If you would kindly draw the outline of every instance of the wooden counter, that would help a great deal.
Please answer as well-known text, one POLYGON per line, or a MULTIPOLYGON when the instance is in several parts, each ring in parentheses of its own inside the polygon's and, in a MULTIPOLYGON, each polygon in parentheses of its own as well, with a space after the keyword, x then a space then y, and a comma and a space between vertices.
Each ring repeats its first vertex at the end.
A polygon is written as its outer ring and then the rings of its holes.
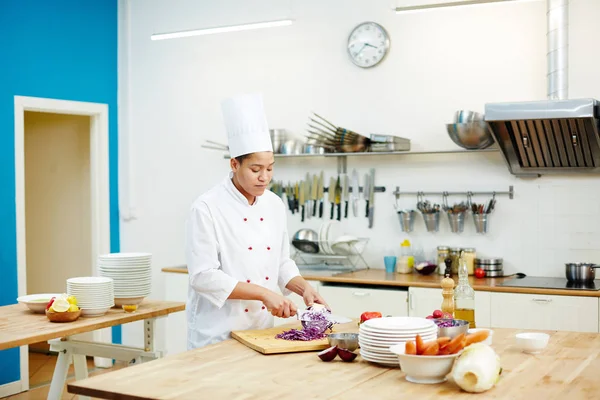
POLYGON ((496 387, 478 396, 464 393, 451 381, 434 385, 414 384, 404 380, 404 373, 397 368, 388 368, 365 362, 359 355, 353 363, 344 363, 338 358, 330 363, 322 362, 314 352, 273 355, 263 355, 233 340, 182 353, 68 384, 68 392, 108 399, 238 399, 300 399, 315 398, 338 399, 395 399, 401 398, 434 399, 438 398, 467 399, 587 399, 598 398, 600 383, 597 377, 600 366, 600 333, 547 332, 551 335, 548 347, 539 355, 530 355, 523 353, 514 347, 514 335, 520 331, 509 329, 495 329, 492 346, 501 358, 503 370, 500 380, 496 387))
MULTIPOLYGON (((301 272, 304 279, 314 281, 364 285, 405 287, 441 288, 440 283, 444 276, 436 274, 425 276, 417 273, 409 274, 387 274, 383 269, 365 269, 354 272, 340 273, 333 273, 329 276, 325 275, 313 275, 309 272, 301 272)), ((513 278, 490 278, 478 279, 472 276, 469 279, 471 285, 475 290, 480 291, 550 295, 578 296, 589 297, 600 297, 600 291, 586 290, 552 289, 498 286, 502 283, 513 278)), ((162 268, 162 272, 187 273, 187 268, 184 266, 162 268)), ((453 279, 457 281, 457 276, 453 279)))
POLYGON ((153 318, 184 310, 186 303, 167 301, 144 300, 139 306, 135 313, 125 313, 123 309, 117 308, 111 308, 105 315, 96 317, 80 317, 77 321, 66 323, 54 323, 49 321, 45 314, 32 313, 24 304, 18 304, 0 307, 0 350, 68 336, 146 319, 153 318))

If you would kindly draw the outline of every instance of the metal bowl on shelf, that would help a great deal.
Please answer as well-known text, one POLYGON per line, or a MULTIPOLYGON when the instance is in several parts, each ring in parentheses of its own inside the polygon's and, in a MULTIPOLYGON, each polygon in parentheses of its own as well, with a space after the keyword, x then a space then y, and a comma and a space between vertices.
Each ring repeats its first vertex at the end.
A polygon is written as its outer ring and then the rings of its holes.
POLYGON ((467 123, 479 121, 483 121, 484 119, 484 115, 480 113, 474 111, 466 110, 459 110, 455 112, 454 123, 467 123))
POLYGON ((305 253, 319 253, 318 234, 314 230, 308 229, 299 229, 294 235, 292 241, 292 245, 299 250, 305 253))
POLYGON ((477 121, 473 122, 461 123, 446 124, 447 131, 452 141, 459 146, 468 150, 480 150, 488 148, 495 143, 494 139, 489 130, 485 121, 477 121))

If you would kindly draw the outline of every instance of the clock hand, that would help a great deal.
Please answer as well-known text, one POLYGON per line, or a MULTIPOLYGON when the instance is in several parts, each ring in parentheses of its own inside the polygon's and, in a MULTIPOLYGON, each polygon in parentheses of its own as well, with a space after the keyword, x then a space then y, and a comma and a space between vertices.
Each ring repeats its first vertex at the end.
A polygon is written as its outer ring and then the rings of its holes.
POLYGON ((365 46, 366 46, 372 47, 376 49, 379 47, 369 44, 370 43, 366 43, 365 46))
POLYGON ((357 55, 361 53, 367 45, 366 42, 363 46, 356 54, 357 55))

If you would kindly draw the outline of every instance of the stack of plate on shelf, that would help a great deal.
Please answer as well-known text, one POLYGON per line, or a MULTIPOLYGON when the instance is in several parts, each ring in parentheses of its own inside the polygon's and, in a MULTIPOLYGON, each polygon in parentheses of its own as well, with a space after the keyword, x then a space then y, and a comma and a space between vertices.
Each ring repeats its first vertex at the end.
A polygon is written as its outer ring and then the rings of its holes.
POLYGON ((398 356, 389 351, 390 346, 415 340, 417 333, 421 336, 424 341, 429 341, 437 339, 437 335, 438 327, 433 321, 428 319, 415 317, 385 317, 371 319, 366 321, 360 325, 359 334, 359 342, 361 355, 364 360, 388 366, 395 367, 399 367, 398 356))
POLYGON ((75 277, 67 279, 67 294, 70 296, 75 296, 82 316, 100 316, 105 314, 114 304, 114 296, 113 279, 105 277, 75 277))
POLYGON ((98 271, 100 276, 112 278, 114 282, 114 298, 116 306, 139 304, 147 296, 151 293, 152 270, 151 265, 152 254, 148 253, 112 253, 99 256, 97 262, 98 271))

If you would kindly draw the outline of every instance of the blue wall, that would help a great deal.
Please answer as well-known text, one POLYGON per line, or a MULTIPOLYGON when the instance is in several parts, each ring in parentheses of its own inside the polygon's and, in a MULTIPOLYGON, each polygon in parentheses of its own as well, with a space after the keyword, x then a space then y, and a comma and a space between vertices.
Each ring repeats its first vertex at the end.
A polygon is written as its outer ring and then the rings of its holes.
MULTIPOLYGON (((117 0, 0 0, 0 269, 2 276, 0 283, 0 305, 15 304, 17 296, 16 234, 14 156, 14 96, 19 95, 109 104, 110 195, 111 251, 119 251, 119 238, 117 152, 117 48, 118 21, 117 0)), ((20 379, 18 348, 0 351, 0 385, 20 379)), ((120 342, 120 327, 113 329, 113 341, 120 342)))

